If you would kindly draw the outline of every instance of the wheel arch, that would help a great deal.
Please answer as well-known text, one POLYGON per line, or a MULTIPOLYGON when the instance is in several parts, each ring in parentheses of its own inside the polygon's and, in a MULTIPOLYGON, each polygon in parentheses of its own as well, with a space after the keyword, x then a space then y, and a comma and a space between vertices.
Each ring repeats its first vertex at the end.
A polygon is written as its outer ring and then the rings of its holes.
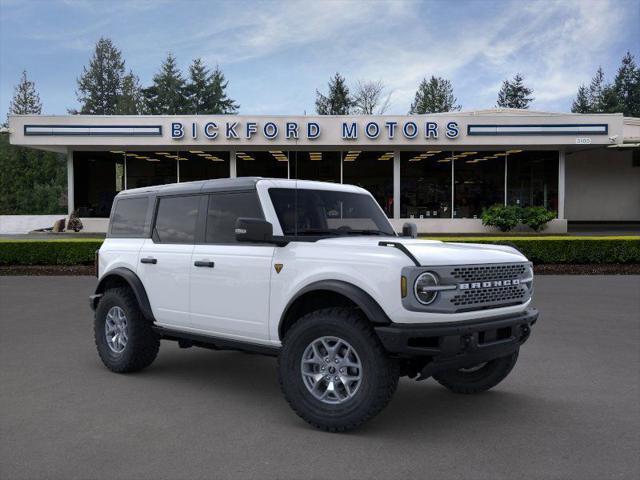
POLYGON ((364 290, 348 282, 336 280, 323 280, 309 284, 297 292, 288 303, 281 316, 278 328, 278 336, 281 341, 286 332, 302 315, 318 309, 336 306, 349 306, 359 309, 371 323, 384 325, 392 322, 378 303, 364 290))
POLYGON ((95 291, 95 293, 92 297, 92 307, 94 311, 101 297, 107 289, 122 286, 126 286, 131 289, 135 296, 141 311, 146 319, 153 322, 154 318, 146 291, 142 282, 135 272, 125 267, 118 267, 108 272, 100 279, 95 291))

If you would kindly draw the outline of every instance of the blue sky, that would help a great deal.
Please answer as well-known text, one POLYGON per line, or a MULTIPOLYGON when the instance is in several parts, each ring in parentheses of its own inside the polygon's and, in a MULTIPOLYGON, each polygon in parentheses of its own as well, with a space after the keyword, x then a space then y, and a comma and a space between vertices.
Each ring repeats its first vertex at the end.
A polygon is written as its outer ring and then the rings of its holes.
POLYGON ((122 51, 127 64, 147 85, 169 50, 173 53, 184 71, 193 58, 201 57, 210 65, 220 64, 229 81, 229 95, 241 104, 241 114, 313 114, 316 87, 325 92, 328 78, 338 70, 352 85, 358 80, 383 80, 391 95, 389 113, 406 114, 420 79, 433 75, 450 78, 462 109, 494 107, 501 80, 520 72, 534 90, 535 110, 568 111, 579 83, 587 83, 600 64, 611 80, 624 53, 629 49, 640 63, 640 0, 486 1, 317 1, 247 2, 243 1, 83 0, 0 0, 0 116, 4 116, 21 71, 25 68, 39 90, 45 113, 60 114, 77 105, 75 93, 76 79, 89 60, 96 40, 102 36, 110 37, 122 51))

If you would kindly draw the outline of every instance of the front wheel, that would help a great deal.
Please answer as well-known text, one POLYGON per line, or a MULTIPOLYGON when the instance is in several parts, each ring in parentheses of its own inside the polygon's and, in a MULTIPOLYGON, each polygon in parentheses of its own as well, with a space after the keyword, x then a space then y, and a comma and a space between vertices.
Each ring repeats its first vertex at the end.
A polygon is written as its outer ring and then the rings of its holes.
POLYGON ((514 367, 517 360, 519 351, 517 350, 513 354, 466 368, 446 371, 433 375, 434 379, 449 390, 455 393, 466 394, 480 393, 489 390, 505 379, 514 367))
POLYGON ((278 367, 280 384, 285 397, 295 412, 303 419, 315 427, 332 432, 341 432, 355 428, 372 418, 386 406, 397 388, 399 373, 397 362, 389 358, 366 320, 356 310, 345 308, 330 308, 312 312, 299 319, 286 334, 280 354, 278 367))

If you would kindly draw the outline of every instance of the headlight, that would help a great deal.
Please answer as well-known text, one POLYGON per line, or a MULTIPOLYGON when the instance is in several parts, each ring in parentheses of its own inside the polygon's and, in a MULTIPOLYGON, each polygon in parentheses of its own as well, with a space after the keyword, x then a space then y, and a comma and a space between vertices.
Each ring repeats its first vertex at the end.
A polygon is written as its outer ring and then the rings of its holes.
POLYGON ((424 305, 429 305, 435 300, 438 294, 438 279, 436 275, 430 272, 425 272, 418 276, 414 285, 414 292, 417 300, 424 305))

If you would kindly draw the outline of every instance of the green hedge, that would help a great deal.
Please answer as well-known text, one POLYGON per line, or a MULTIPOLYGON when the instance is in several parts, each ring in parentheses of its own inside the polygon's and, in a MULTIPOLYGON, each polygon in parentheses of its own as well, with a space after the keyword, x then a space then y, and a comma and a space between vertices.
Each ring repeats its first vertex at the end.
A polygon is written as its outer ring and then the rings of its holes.
MULTIPOLYGON (((440 237, 435 239, 449 242, 499 244, 514 246, 524 253, 530 260, 537 264, 549 263, 582 264, 640 263, 640 237, 571 237, 567 236, 523 237, 440 237)), ((100 247, 103 239, 68 239, 64 240, 0 240, 0 265, 69 265, 92 264, 95 250, 100 247)))
POLYGON ((537 237, 519 237, 441 237, 435 239, 450 242, 493 244, 497 244, 513 246, 520 250, 530 260, 535 264, 603 264, 626 263, 640 263, 640 237, 581 237, 559 236, 537 237))
POLYGON ((92 264, 94 260, 94 252, 99 248, 103 241, 102 239, 67 239, 63 240, 0 240, 0 265, 69 265, 92 264))

